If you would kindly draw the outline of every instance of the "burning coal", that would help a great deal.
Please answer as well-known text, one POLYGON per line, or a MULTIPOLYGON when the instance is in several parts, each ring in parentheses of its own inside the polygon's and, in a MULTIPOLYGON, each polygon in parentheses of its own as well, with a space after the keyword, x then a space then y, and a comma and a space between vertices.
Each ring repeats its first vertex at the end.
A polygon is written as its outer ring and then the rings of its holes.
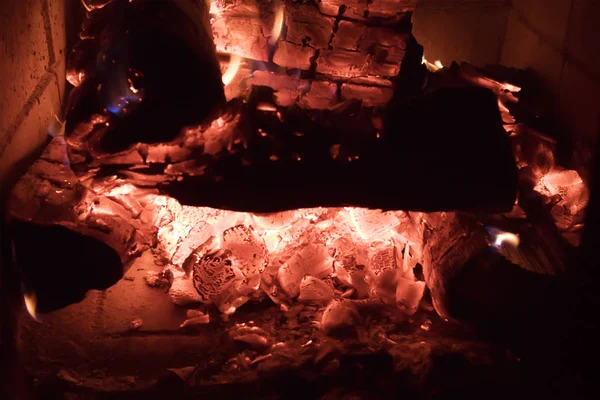
POLYGON ((214 304, 224 314, 230 314, 252 298, 267 297, 283 307, 289 307, 296 303, 317 304, 324 307, 336 299, 381 299, 406 308, 407 312, 414 312, 423 294, 424 282, 418 282, 413 271, 419 260, 422 244, 419 213, 387 212, 354 208, 325 208, 303 209, 266 215, 219 210, 203 207, 182 206, 175 200, 161 196, 151 195, 137 199, 146 206, 158 231, 159 256, 170 261, 165 269, 172 272, 174 279, 170 292, 174 302, 181 305, 195 303, 214 304), (421 288, 414 292, 415 285, 421 288), (383 275, 388 282, 382 282, 383 275))

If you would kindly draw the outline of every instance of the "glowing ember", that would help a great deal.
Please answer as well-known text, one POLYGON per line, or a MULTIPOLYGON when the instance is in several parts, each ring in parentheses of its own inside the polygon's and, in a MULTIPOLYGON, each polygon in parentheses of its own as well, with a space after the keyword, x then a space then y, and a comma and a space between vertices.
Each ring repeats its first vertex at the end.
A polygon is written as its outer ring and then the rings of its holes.
POLYGON ((283 27, 284 13, 284 9, 283 4, 280 3, 277 8, 275 15, 274 25, 273 26, 271 36, 269 41, 271 45, 275 45, 279 38, 283 27))
POLYGON ((222 77, 222 81, 225 86, 232 82, 233 79, 236 75, 239 69, 242 59, 239 55, 231 54, 230 59, 229 65, 226 71, 222 77))
POLYGON ((503 83, 501 84, 502 90, 503 90, 515 93, 517 93, 521 91, 521 88, 517 86, 513 85, 509 83, 503 83))
POLYGON ((545 195, 549 197, 559 194, 565 194, 569 188, 583 184, 583 180, 575 170, 566 170, 562 171, 558 170, 553 170, 540 178, 540 179, 534 190, 541 194, 545 195))
POLYGON ((272 104, 264 102, 262 102, 257 105, 257 110, 268 112, 276 112, 277 110, 277 108, 272 104))
POLYGON ((107 196, 113 196, 126 195, 131 193, 137 190, 137 189, 134 185, 126 183, 115 187, 109 190, 104 194, 107 196))
POLYGON ((28 293, 24 295, 24 300, 26 308, 31 317, 35 320, 38 321, 36 312, 37 298, 35 294, 36 293, 28 293))

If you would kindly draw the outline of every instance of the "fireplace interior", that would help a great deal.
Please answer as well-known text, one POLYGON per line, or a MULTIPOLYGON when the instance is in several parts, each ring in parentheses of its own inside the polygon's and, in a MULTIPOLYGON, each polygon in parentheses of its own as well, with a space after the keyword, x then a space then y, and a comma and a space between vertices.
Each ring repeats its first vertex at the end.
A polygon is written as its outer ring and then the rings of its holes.
MULTIPOLYGON (((2 305, 2 348, 7 398, 101 399, 183 397, 342 399, 452 398, 457 396, 583 398, 589 388, 579 364, 592 354, 594 273, 594 177, 590 154, 597 133, 567 125, 577 110, 556 111, 562 100, 548 101, 556 87, 545 73, 522 64, 515 46, 516 19, 530 1, 304 0, 90 0, 58 2, 42 0, 28 2, 28 12, 41 12, 50 63, 35 90, 44 94, 54 81, 59 95, 46 100, 63 108, 49 113, 29 102, 0 144, 12 171, 3 170, 2 305), (490 38, 506 37, 503 51, 493 52, 497 39, 474 57, 480 37, 453 59, 433 44, 431 53, 418 42, 430 43, 440 31, 421 21, 472 21, 483 9, 499 27, 490 38), (23 151, 31 131, 27 116, 40 112, 40 152, 23 151)), ((574 0, 570 16, 581 15, 574 0)), ((568 66, 574 53, 563 52, 568 66)), ((468 32, 454 25, 448 32, 468 32)))

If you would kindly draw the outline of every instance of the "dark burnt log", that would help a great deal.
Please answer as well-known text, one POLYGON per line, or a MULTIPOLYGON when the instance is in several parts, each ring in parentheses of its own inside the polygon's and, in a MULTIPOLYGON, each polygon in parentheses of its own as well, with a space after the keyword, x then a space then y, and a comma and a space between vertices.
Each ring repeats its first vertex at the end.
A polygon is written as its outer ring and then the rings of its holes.
POLYGON ((431 294, 433 305, 439 315, 447 318, 451 316, 448 306, 448 285, 460 272, 464 266, 474 255, 489 248, 489 236, 483 226, 479 224, 472 216, 461 213, 443 213, 433 213, 427 216, 425 222, 423 268, 424 277, 431 294))
POLYGON ((89 144, 96 153, 121 151, 136 142, 149 143, 169 141, 176 137, 184 126, 202 122, 215 108, 225 102, 220 70, 211 35, 206 1, 198 0, 138 1, 116 0, 88 12, 81 36, 85 38, 74 50, 68 73, 69 80, 78 87, 70 97, 67 108, 66 137, 70 137, 80 124, 87 124, 99 114, 106 120, 96 126, 96 139, 89 144))
MULTIPOLYGON (((581 393, 581 365, 564 363, 566 359, 572 358, 571 351, 578 346, 581 339, 580 323, 574 315, 575 307, 581 296, 573 282, 557 277, 534 273, 510 262, 493 248, 488 248, 474 255, 448 284, 448 309, 455 318, 473 323, 484 337, 506 344, 521 361, 525 379, 535 387, 551 387, 556 398, 570 397, 574 393, 581 393)), ((594 324, 589 318, 583 324, 594 324)), ((596 343, 596 337, 585 344, 596 343)), ((586 346, 586 352, 592 348, 586 346)))
MULTIPOLYGON (((515 282, 515 287, 521 284, 526 286, 530 276, 541 275, 533 281, 549 281, 563 279, 572 268, 575 257, 573 249, 568 246, 551 223, 541 221, 536 213, 526 214, 517 205, 514 210, 505 214, 432 213, 427 216, 424 238, 424 259, 423 266, 426 282, 430 290, 434 306, 441 316, 456 318, 462 318, 461 311, 455 312, 449 304, 459 300, 452 297, 457 296, 458 290, 453 289, 458 275, 469 276, 469 285, 479 286, 473 293, 479 290, 485 291, 488 280, 477 281, 472 277, 481 274, 478 268, 498 268, 510 264, 506 271, 493 271, 500 274, 507 273, 496 284, 496 289, 510 294, 513 290, 510 283, 512 274, 526 282, 515 282), (508 232, 516 234, 519 240, 518 246, 498 239, 499 234, 508 232), (462 272, 470 266, 476 270, 462 272), (509 272, 515 268, 523 272, 509 272)), ((534 307, 533 303, 523 301, 525 294, 518 300, 525 307, 534 307)), ((490 292, 489 301, 497 301, 500 295, 490 292)), ((511 307, 517 307, 516 303, 512 304, 513 299, 507 299, 511 307)), ((478 291, 477 295, 485 296, 478 291)))
POLYGON ((450 210, 468 210, 507 211, 511 209, 516 195, 516 169, 508 138, 502 127, 495 96, 489 91, 476 88, 441 90, 419 98, 395 110, 390 108, 383 131, 377 130, 371 121, 379 117, 358 104, 347 103, 344 108, 311 112, 296 107, 262 112, 260 96, 251 99, 235 127, 222 129, 222 148, 205 152, 181 166, 173 165, 164 171, 173 177, 160 186, 162 190, 185 204, 257 212, 270 212, 316 206, 359 206, 371 208, 429 211, 450 210))

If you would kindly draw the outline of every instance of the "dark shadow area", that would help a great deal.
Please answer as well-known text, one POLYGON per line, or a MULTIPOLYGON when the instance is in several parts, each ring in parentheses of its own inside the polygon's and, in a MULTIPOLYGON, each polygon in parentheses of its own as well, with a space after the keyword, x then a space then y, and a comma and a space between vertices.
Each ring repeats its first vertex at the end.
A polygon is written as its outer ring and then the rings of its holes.
POLYGON ((82 300, 88 290, 95 289, 102 290, 114 285, 122 276, 122 264, 119 256, 115 250, 94 238, 77 233, 61 226, 38 226, 20 222, 15 222, 10 224, 10 232, 14 242, 16 265, 21 273, 25 291, 35 293, 37 298, 37 311, 43 313, 59 309, 82 300))

